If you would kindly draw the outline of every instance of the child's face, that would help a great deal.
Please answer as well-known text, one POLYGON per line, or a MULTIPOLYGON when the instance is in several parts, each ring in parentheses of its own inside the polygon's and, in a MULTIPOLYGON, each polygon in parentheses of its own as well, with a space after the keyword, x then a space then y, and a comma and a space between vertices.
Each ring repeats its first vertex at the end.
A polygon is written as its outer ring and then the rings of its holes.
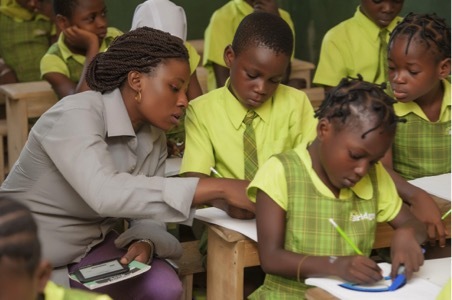
POLYGON ((104 0, 79 0, 78 3, 74 9, 72 16, 69 20, 71 26, 76 26, 84 30, 91 32, 95 34, 99 37, 99 40, 102 40, 105 36, 107 32, 107 28, 108 24, 106 14, 106 8, 104 0))
POLYGON ((42 0, 16 0, 16 3, 23 7, 24 8, 31 12, 35 12, 38 8, 40 4, 41 1, 42 3, 42 0))
POLYGON ((402 102, 408 102, 416 100, 424 96, 429 96, 432 91, 439 85, 439 80, 450 72, 450 60, 443 61, 439 61, 432 50, 427 48, 426 42, 415 35, 409 44, 409 36, 401 35, 394 39, 390 45, 388 53, 388 64, 389 80, 396 99, 402 102), (444 71, 444 67, 448 61, 449 71, 444 71))
POLYGON ((156 68, 151 75, 141 74, 140 84, 141 96, 142 98, 141 103, 136 103, 138 112, 137 121, 151 124, 165 131, 177 126, 183 116, 183 112, 188 104, 186 93, 188 86, 190 75, 190 69, 187 61, 180 59, 167 59, 156 68))
POLYGON ((363 118, 362 120, 344 125, 343 129, 336 129, 336 125, 325 119, 319 120, 318 129, 318 138, 320 142, 319 163, 313 162, 314 169, 324 183, 333 191, 352 187, 363 177, 368 173, 370 167, 379 161, 384 155, 391 144, 393 138, 393 134, 389 132, 381 132, 381 127, 366 134, 364 140, 362 137, 363 133, 374 127, 375 122, 363 118))
POLYGON ((266 47, 253 46, 242 51, 237 57, 231 47, 228 47, 225 52, 225 60, 227 65, 230 69, 230 90, 234 95, 246 108, 251 109, 259 107, 272 96, 283 78, 290 60, 288 56, 282 53, 277 53, 266 47))
POLYGON ((384 28, 388 26, 400 12, 403 6, 403 0, 361 0, 361 11, 378 26, 381 28, 384 28))

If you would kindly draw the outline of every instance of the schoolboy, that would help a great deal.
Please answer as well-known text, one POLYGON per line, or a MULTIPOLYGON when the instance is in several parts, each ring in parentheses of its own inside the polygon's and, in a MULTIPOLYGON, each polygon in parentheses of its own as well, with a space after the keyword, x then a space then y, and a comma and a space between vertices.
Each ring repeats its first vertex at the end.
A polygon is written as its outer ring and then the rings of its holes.
POLYGON ((324 85, 327 88, 338 85, 341 79, 348 76, 355 77, 360 74, 366 81, 379 84, 387 81, 385 66, 386 66, 386 58, 384 55, 389 38, 389 34, 401 19, 398 15, 403 7, 404 0, 361 0, 359 5, 353 17, 342 22, 328 31, 324 37, 322 43, 319 61, 313 81, 316 84, 324 85), (385 41, 381 44, 380 34, 385 41))
POLYGON ((59 98, 82 91, 89 89, 84 78, 85 70, 95 55, 100 52, 104 51, 116 37, 122 34, 120 30, 108 26, 106 15, 107 8, 103 0, 54 0, 54 12, 56 16, 56 23, 61 32, 58 41, 51 46, 41 60, 40 64, 41 76, 50 83, 59 98))
MULTIPOLYGON (((243 18, 254 11, 262 11, 272 13, 279 16, 288 23, 294 35, 295 33, 293 22, 288 12, 279 8, 276 0, 231 0, 215 11, 212 15, 204 34, 203 66, 207 69, 208 73, 207 87, 209 91, 224 85, 229 75, 229 71, 223 57, 224 49, 232 42, 236 30, 243 18)), ((285 79, 289 76, 286 74, 285 79)))
POLYGON ((51 19, 53 17, 50 9, 48 9, 51 1, 47 0, 39 1, 16 0, 7 3, 3 3, 0 7, 0 57, 5 61, 0 68, 0 84, 19 82, 27 82, 40 80, 40 73, 39 62, 51 44, 56 38, 56 32, 55 27, 51 19))

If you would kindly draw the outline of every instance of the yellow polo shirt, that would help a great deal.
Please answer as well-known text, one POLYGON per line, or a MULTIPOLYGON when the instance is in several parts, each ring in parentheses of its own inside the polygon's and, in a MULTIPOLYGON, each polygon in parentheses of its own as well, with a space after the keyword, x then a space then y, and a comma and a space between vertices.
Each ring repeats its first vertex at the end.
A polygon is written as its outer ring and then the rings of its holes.
MULTIPOLYGON (((342 22, 328 31, 323 38, 319 60, 313 81, 314 83, 329 86, 336 86, 342 78, 349 76, 356 78, 358 73, 362 75, 364 80, 375 83, 382 83, 384 80, 384 74, 380 74, 376 79, 376 75, 379 65, 379 49, 380 45, 379 36, 380 28, 375 23, 362 13, 358 7, 353 17, 342 22)), ((397 16, 387 28, 391 32, 402 18, 397 16)), ((386 39, 389 40, 389 34, 386 39)))
POLYGON ((184 44, 187 49, 189 56, 190 72, 192 73, 195 71, 198 66, 200 62, 200 56, 196 50, 190 43, 186 41, 184 44))
MULTIPOLYGON (((203 66, 208 70, 208 90, 210 91, 216 88, 216 83, 212 65, 214 63, 226 67, 223 56, 226 46, 232 43, 236 31, 240 23, 244 17, 250 14, 254 11, 252 7, 243 0, 231 0, 223 6, 215 11, 212 15, 209 23, 205 31, 204 36, 203 66)), ((280 16, 288 23, 295 37, 294 24, 288 12, 282 9, 279 9, 280 16)))
MULTIPOLYGON (((40 65, 41 77, 45 74, 53 72, 60 73, 70 78, 70 73, 68 68, 67 63, 68 58, 73 57, 76 61, 82 65, 84 65, 86 58, 86 56, 78 54, 75 54, 69 50, 64 41, 64 35, 60 33, 57 43, 60 50, 64 59, 64 61, 56 55, 46 53, 41 60, 40 65)), ((123 34, 120 30, 113 27, 108 27, 106 37, 115 37, 119 36, 123 34)), ((99 52, 104 52, 109 46, 106 42, 106 38, 105 37, 99 49, 99 52)))
MULTIPOLYGON (((211 174, 210 167, 215 167, 218 172, 225 177, 243 179, 244 173, 243 133, 246 127, 242 122, 248 110, 234 97, 227 87, 222 87, 201 96, 190 102, 186 114, 185 122, 186 138, 186 145, 181 167, 180 173, 193 172, 203 173, 207 175, 211 174)), ((258 159, 258 164, 262 165, 271 155, 293 148, 304 139, 314 139, 315 129, 317 124, 311 103, 305 93, 299 90, 280 84, 276 90, 272 98, 268 99, 263 105, 255 110, 258 116, 252 123, 255 131, 258 159)), ((228 80, 225 86, 230 86, 228 80)))
MULTIPOLYGON (((258 189, 263 191, 279 205, 283 210, 287 210, 288 204, 287 183, 283 165, 277 158, 271 157, 264 165, 260 167, 253 180, 250 184, 247 190, 248 195, 251 201, 255 202, 258 189)), ((395 185, 391 178, 381 163, 375 164, 378 184, 378 207, 377 222, 383 222, 393 220, 399 212, 402 205, 402 201, 398 195, 395 185)), ((339 199, 347 199, 353 193, 364 199, 370 199, 374 193, 369 175, 367 173, 354 187, 341 189, 339 199)), ((327 197, 335 197, 329 188, 320 179, 312 167, 309 167, 309 174, 318 191, 327 197)), ((304 165, 308 166, 312 166, 311 158, 307 149, 306 143, 302 143, 294 149, 304 165)))
POLYGON ((103 295, 78 289, 70 289, 59 286, 54 283, 50 281, 46 285, 44 293, 45 295, 45 300, 112 300, 112 298, 107 295, 103 295))

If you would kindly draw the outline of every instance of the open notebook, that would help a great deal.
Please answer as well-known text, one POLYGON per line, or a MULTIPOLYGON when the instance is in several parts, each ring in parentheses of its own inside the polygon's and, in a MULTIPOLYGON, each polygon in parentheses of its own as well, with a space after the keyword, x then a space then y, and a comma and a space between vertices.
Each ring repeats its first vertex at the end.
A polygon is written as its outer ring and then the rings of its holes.
POLYGON ((451 173, 446 173, 448 174, 443 174, 435 176, 424 177, 408 181, 412 184, 420 188, 433 195, 446 200, 451 201, 451 173))

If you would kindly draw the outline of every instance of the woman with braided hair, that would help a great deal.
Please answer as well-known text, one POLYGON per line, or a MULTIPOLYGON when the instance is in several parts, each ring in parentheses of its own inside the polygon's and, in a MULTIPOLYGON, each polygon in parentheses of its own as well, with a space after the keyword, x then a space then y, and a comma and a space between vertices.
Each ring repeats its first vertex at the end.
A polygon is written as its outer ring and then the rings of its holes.
POLYGON ((388 222, 395 230, 391 245, 392 264, 391 277, 394 278, 400 265, 405 265, 407 280, 424 263, 420 244, 426 239, 426 230, 422 223, 416 219, 398 196, 395 185, 379 161, 390 147, 400 120, 394 113, 393 101, 380 87, 368 82, 346 78, 331 90, 315 114, 318 119, 317 135, 314 141, 303 142, 293 149, 270 158, 259 170, 248 188, 248 193, 256 204, 256 218, 259 256, 263 270, 267 273, 264 284, 251 295, 249 299, 303 299, 307 287, 303 278, 312 277, 336 276, 353 283, 366 284, 374 283, 382 279, 382 269, 369 257, 374 241, 377 222, 388 222), (329 222, 330 217, 344 230, 356 247, 350 246, 329 222))
MULTIPOLYGON (((18 160, 1 187, 1 193, 6 193, 28 205, 37 220, 45 258, 49 259, 56 268, 52 274, 64 273, 63 279, 67 278, 67 272, 84 265, 115 257, 121 257, 122 264, 134 260, 152 264, 151 270, 139 276, 95 290, 109 295, 115 299, 178 299, 182 292, 181 284, 174 270, 160 258, 180 256, 181 248, 177 240, 166 232, 163 222, 191 222, 193 218, 193 207, 219 201, 253 211, 254 207, 244 192, 249 181, 231 179, 197 178, 164 178, 165 160, 167 154, 165 132, 178 124, 183 110, 187 105, 186 91, 190 76, 187 51, 181 40, 159 30, 142 27, 118 37, 105 52, 97 54, 87 69, 86 81, 92 90, 65 97, 43 115, 34 126, 18 160), (125 219, 129 221, 130 227, 118 236, 112 229, 115 223, 125 219)), ((71 286, 84 287, 72 281, 71 286)))

